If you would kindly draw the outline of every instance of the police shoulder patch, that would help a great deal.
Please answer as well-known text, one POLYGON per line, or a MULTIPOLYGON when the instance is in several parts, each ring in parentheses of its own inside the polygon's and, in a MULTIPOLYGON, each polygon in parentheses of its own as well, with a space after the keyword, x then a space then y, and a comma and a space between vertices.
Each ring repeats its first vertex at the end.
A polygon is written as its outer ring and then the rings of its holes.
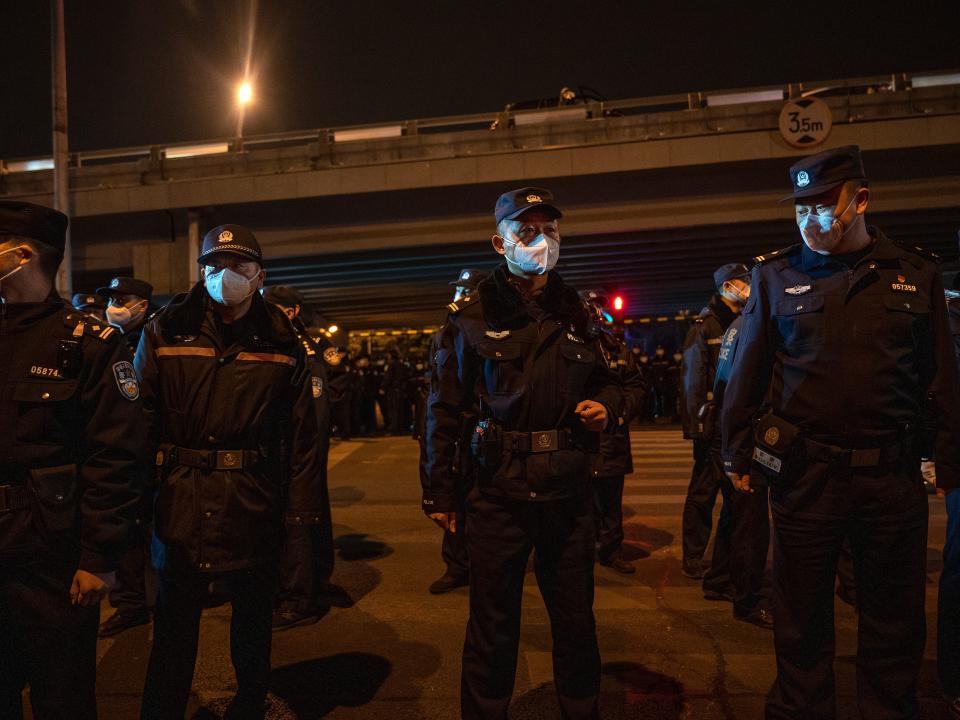
POLYGON ((128 361, 121 361, 113 364, 113 373, 119 389, 123 397, 130 401, 136 401, 140 396, 140 390, 133 364, 128 361))
POLYGON ((473 300, 472 295, 465 295, 458 300, 452 302, 447 305, 447 310, 452 314, 456 314, 468 307, 477 303, 471 301, 473 300))
POLYGON ((64 325, 73 329, 72 336, 77 337, 84 335, 94 336, 103 341, 107 341, 115 337, 119 337, 119 333, 117 329, 101 321, 92 315, 78 311, 74 311, 64 316, 64 325))
POLYGON ((931 251, 915 246, 907 245, 897 241, 893 241, 896 247, 909 253, 919 256, 925 260, 938 264, 942 261, 939 255, 931 251))
POLYGON ((321 397, 323 392, 323 382, 321 377, 315 376, 311 376, 311 384, 312 394, 313 398, 317 399, 321 397))
POLYGON ((800 251, 802 243, 798 243, 793 245, 766 253, 753 258, 754 262, 760 264, 765 263, 774 259, 785 257, 800 251))

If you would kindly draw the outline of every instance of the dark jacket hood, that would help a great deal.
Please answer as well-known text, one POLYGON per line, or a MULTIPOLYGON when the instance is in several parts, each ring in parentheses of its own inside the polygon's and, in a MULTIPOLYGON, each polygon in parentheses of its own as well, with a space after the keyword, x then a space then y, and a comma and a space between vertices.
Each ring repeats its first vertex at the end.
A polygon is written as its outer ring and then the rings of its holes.
MULTIPOLYGON (((176 295, 159 313, 156 319, 161 332, 166 336, 199 334, 208 308, 208 303, 213 302, 206 290, 203 282, 199 281, 186 293, 176 295)), ((259 292, 255 292, 252 297, 249 317, 259 335, 281 346, 298 344, 298 339, 294 329, 287 317, 280 309, 264 300, 259 292)))
MULTIPOLYGON (((517 288, 509 279, 509 271, 505 262, 481 281, 477 288, 485 320, 494 330, 518 329, 527 323, 526 303, 517 288)), ((538 305, 564 323, 573 327, 578 334, 587 334, 588 326, 588 316, 577 291, 565 284, 558 272, 551 270, 548 275, 547 283, 542 293, 536 300, 538 305)))

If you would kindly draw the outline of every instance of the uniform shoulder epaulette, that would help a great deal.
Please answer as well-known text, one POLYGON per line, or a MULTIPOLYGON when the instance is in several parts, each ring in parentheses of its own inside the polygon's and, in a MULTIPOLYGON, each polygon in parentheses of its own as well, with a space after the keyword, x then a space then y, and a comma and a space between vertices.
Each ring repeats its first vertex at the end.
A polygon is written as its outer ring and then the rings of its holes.
POLYGON ((73 329, 72 336, 79 337, 85 334, 106 341, 119 336, 119 331, 115 328, 105 323, 94 316, 80 311, 73 311, 64 316, 64 325, 73 329))
POLYGON ((894 240, 895 247, 919 256, 928 261, 938 264, 942 261, 939 255, 929 250, 912 245, 905 244, 894 240))
POLYGON ((447 310, 452 314, 457 314, 468 307, 478 304, 472 295, 466 295, 459 300, 451 302, 447 306, 447 310))
POLYGON ((753 259, 755 263, 760 264, 779 258, 783 258, 800 251, 802 243, 796 243, 796 244, 754 257, 753 259))

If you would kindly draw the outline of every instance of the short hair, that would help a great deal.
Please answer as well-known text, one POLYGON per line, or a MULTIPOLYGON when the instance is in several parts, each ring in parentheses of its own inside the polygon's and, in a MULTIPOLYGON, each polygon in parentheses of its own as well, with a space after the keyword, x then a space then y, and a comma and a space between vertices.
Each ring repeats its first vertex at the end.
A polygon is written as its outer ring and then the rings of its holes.
POLYGON ((32 238, 11 234, 0 234, 0 245, 10 243, 27 245, 36 255, 37 266, 43 275, 50 280, 54 280, 63 258, 63 251, 32 238))

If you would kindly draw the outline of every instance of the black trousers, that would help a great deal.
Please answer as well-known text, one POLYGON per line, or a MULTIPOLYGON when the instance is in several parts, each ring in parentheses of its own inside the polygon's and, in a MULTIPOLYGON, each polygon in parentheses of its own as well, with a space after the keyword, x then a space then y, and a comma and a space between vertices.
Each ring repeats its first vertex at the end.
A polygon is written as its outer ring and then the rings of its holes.
POLYGON ((109 593, 109 603, 121 614, 137 614, 145 612, 153 605, 152 598, 148 600, 146 586, 147 573, 155 572, 149 562, 151 539, 150 525, 137 525, 131 536, 131 542, 120 557, 116 573, 116 583, 109 593))
POLYGON ((269 681, 272 632, 271 625, 275 584, 273 567, 263 567, 220 574, 185 573, 174 576, 162 574, 154 621, 154 639, 149 661, 141 708, 141 718, 155 720, 182 720, 188 700, 197 656, 200 619, 209 584, 214 581, 221 583, 229 595, 232 606, 231 631, 231 657, 236 675, 238 689, 231 708, 231 717, 262 718, 269 681))
POLYGON ((346 392, 338 401, 331 403, 331 421, 337 428, 339 436, 342 440, 349 440, 352 435, 352 393, 346 392))
MULTIPOLYGON (((467 536, 466 497, 458 488, 457 497, 457 533, 451 533, 445 530, 443 534, 441 553, 442 558, 446 566, 446 573, 452 575, 460 577, 468 577, 470 568, 468 543, 467 536)), ((424 447, 425 440, 420 438, 421 449, 424 447)))
POLYGON ((463 653, 461 685, 461 716, 463 720, 505 720, 514 686, 519 645, 523 584, 529 554, 535 552, 535 574, 550 618, 553 643, 554 676, 562 717, 572 720, 598 719, 597 701, 600 683, 600 661, 593 610, 595 537, 593 495, 588 490, 571 499, 546 502, 502 501, 485 497, 475 490, 468 498, 467 521, 470 562, 470 616, 463 653))
POLYGON ((694 465, 683 510, 682 525, 683 562, 687 563, 701 561, 707 548, 713 524, 713 511, 717 495, 725 485, 725 477, 718 454, 711 452, 711 442, 695 438, 693 442, 694 465))
POLYGON ((836 717, 834 674, 834 590, 838 559, 844 538, 849 538, 856 581, 859 616, 859 638, 857 664, 857 693, 860 715, 871 720, 913 719, 919 716, 916 689, 925 640, 925 599, 928 502, 920 476, 919 460, 908 459, 894 466, 865 469, 840 469, 814 460, 792 473, 793 479, 770 488, 774 522, 774 591, 775 643, 778 674, 767 700, 767 719, 831 720, 836 717))
POLYGON ((0 567, 0 718, 16 720, 22 717, 21 696, 24 687, 29 685, 33 717, 45 720, 73 719, 91 720, 97 717, 95 688, 97 627, 99 618, 99 608, 71 605, 69 593, 77 562, 56 559, 26 567, 0 567))
POLYGON ((597 556, 601 562, 606 562, 619 552, 622 546, 624 538, 622 507, 622 501, 625 475, 611 476, 599 477, 594 481, 595 503, 597 522, 597 556))
MULTIPOLYGON (((704 578, 703 585, 704 591, 727 592, 733 596, 736 609, 747 612, 761 602, 768 593, 766 578, 766 566, 770 536, 768 492, 767 487, 755 487, 752 494, 737 492, 722 472, 719 480, 723 503, 718 521, 710 567, 704 578)), ((717 469, 722 469, 719 438, 715 438, 710 450, 713 455, 711 462, 717 469)))
POLYGON ((281 566, 280 585, 277 597, 277 605, 279 610, 289 610, 300 613, 320 613, 325 611, 322 600, 334 568, 335 556, 326 464, 324 459, 322 473, 322 497, 320 501, 321 523, 308 525, 288 525, 284 557, 281 566))

